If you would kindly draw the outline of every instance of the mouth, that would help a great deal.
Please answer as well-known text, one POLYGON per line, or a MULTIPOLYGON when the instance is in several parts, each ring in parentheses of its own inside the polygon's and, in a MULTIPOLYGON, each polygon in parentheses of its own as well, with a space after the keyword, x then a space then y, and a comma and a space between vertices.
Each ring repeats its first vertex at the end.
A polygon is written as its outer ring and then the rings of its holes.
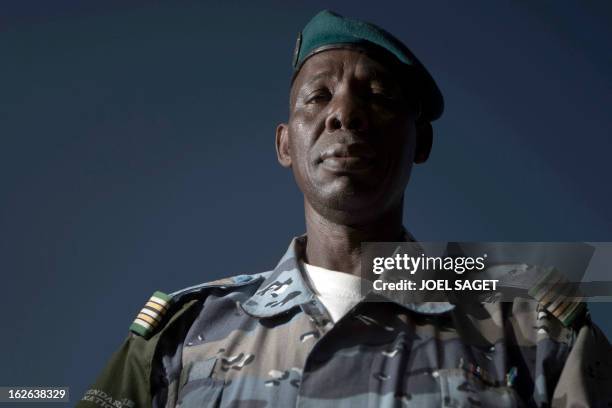
POLYGON ((371 148, 365 144, 361 143, 353 144, 335 144, 325 149, 320 155, 319 162, 327 170, 338 173, 347 172, 363 172, 372 168, 375 164, 375 155, 371 148))

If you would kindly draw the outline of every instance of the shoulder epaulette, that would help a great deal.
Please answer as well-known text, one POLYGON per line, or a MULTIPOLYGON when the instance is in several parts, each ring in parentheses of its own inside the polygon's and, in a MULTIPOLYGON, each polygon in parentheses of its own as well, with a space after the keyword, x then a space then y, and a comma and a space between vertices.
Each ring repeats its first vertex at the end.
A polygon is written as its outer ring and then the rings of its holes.
POLYGON ((130 331, 141 336, 146 337, 154 331, 159 326, 168 310, 169 305, 172 297, 160 291, 156 291, 147 302, 138 314, 136 318, 130 327, 130 331))
POLYGON ((228 278, 221 279, 193 286, 168 294, 160 291, 156 291, 145 304, 129 328, 130 331, 142 337, 148 338, 158 329, 162 327, 166 320, 168 310, 172 304, 180 302, 185 296, 196 293, 208 288, 224 288, 237 287, 259 282, 264 274, 259 274, 255 275, 240 275, 228 278))
POLYGON ((546 272, 542 274, 528 291, 529 294, 541 304, 566 327, 570 327, 580 317, 586 313, 586 306, 584 302, 584 298, 578 290, 575 284, 568 282, 564 275, 554 268, 549 268, 546 272))

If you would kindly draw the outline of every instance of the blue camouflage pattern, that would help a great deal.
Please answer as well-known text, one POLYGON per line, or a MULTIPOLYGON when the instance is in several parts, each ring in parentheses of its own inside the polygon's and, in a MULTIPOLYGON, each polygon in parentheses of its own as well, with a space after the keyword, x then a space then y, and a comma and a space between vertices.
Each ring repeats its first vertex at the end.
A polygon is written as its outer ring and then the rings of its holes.
POLYGON ((370 293, 334 325, 325 308, 307 285, 298 264, 304 253, 307 237, 295 237, 274 270, 254 275, 241 275, 195 286, 173 293, 167 322, 148 339, 131 334, 77 407, 221 407, 226 408, 263 407, 612 407, 612 349, 605 335, 585 316, 580 325, 566 327, 541 304, 530 298, 517 298, 510 302, 453 304, 446 302, 403 304, 370 293))

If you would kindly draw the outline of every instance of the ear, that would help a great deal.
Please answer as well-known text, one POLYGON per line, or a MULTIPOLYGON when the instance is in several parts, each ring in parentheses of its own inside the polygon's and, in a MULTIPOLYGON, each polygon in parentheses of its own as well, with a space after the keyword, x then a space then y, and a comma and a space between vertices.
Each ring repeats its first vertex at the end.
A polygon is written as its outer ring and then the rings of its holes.
POLYGON ((417 137, 416 142, 416 149, 414 162, 417 164, 426 162, 430 154, 432 148, 433 138, 433 130, 430 122, 427 121, 421 122, 420 121, 416 123, 416 133, 417 137))
POLYGON ((282 123, 277 126, 276 131, 275 143, 278 162, 285 168, 290 168, 292 164, 290 152, 289 140, 288 133, 288 124, 282 123))

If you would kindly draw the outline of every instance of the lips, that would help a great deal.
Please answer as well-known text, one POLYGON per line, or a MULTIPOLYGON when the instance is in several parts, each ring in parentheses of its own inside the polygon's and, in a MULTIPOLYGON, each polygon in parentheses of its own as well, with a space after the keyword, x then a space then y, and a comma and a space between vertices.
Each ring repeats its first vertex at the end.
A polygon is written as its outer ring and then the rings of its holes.
POLYGON ((367 145, 362 143, 356 143, 354 144, 334 144, 323 150, 320 156, 320 160, 323 166, 327 169, 334 172, 356 172, 370 169, 375 163, 375 155, 371 148, 367 145))

